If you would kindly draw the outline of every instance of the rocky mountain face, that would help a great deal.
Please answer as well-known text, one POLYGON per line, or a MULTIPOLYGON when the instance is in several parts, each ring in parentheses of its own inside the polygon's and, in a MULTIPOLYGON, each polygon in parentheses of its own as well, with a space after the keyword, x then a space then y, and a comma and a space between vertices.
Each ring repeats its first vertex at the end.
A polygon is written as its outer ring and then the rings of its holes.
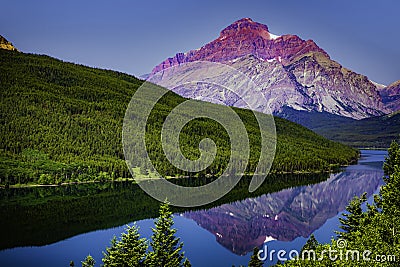
POLYGON ((385 88, 381 89, 380 94, 382 98, 382 100, 386 108, 391 110, 392 111, 396 111, 400 110, 400 80, 398 80, 385 88))
POLYGON ((0 49, 10 50, 14 51, 18 51, 12 44, 11 42, 7 41, 8 40, 4 38, 4 37, 0 35, 0 49))
POLYGON ((247 55, 252 54, 263 59, 279 59, 284 63, 288 63, 297 56, 303 54, 313 51, 322 53, 328 55, 311 40, 305 41, 294 35, 277 36, 270 33, 267 26, 253 21, 249 18, 245 18, 237 21, 221 31, 219 38, 198 49, 190 51, 186 53, 178 53, 173 57, 166 60, 154 68, 153 73, 177 64, 201 60, 205 61, 224 62, 238 58, 247 55))
MULTIPOLYGON (((288 35, 278 36, 270 33, 267 26, 253 21, 247 17, 235 22, 220 32, 220 37, 198 49, 183 53, 178 53, 173 57, 165 60, 153 69, 152 75, 173 66, 183 66, 185 62, 208 61, 227 64, 241 71, 254 81, 262 91, 272 112, 277 113, 281 112, 284 106, 290 107, 296 110, 327 112, 338 115, 358 119, 390 113, 390 110, 384 106, 376 85, 365 76, 356 73, 343 67, 338 63, 330 59, 329 55, 311 40, 304 40, 295 35, 288 35)), ((221 92, 220 88, 194 88, 190 95, 180 87, 169 88, 181 95, 206 101, 210 101, 209 95, 219 94, 222 99, 228 92, 221 92)), ((190 70, 177 68, 174 75, 190 75, 190 70)), ((233 106, 239 106, 234 102, 230 102, 228 97, 222 104, 233 106)), ((221 77, 221 82, 225 78, 221 77)))
POLYGON ((369 195, 373 194, 380 185, 383 171, 372 169, 368 172, 356 170, 339 174, 331 174, 330 178, 324 182, 314 185, 292 188, 254 198, 250 198, 206 210, 194 211, 184 213, 185 217, 193 219, 203 228, 214 234, 219 243, 236 254, 243 255, 251 251, 256 246, 260 247, 265 241, 277 240, 282 241, 291 241, 299 237, 307 237, 326 222, 330 218, 335 216, 344 209, 348 203, 354 196, 358 196, 365 192, 369 195))

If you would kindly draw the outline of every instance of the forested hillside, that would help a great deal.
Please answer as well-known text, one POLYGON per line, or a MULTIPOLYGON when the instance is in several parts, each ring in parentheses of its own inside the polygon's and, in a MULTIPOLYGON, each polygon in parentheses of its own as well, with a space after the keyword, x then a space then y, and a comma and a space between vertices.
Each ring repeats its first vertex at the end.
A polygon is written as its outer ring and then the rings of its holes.
POLYGON ((300 124, 329 139, 354 147, 384 148, 388 148, 392 140, 396 140, 398 138, 400 131, 400 112, 395 112, 391 114, 357 120, 332 114, 325 112, 312 112, 295 110, 288 107, 284 107, 281 113, 276 115, 300 124))
MULTIPOLYGON (((108 180, 130 177, 124 158, 121 140, 122 124, 126 108, 133 94, 143 81, 129 75, 109 70, 102 70, 64 62, 47 56, 27 54, 0 49, 0 94, 1 98, 0 113, 0 184, 21 184, 32 183, 51 184, 75 181, 108 180)), ((275 160, 272 167, 273 172, 325 171, 335 166, 349 163, 357 158, 359 152, 346 146, 328 140, 299 125, 280 118, 275 118, 278 140, 275 160)), ((218 147, 217 159, 205 174, 220 174, 229 157, 229 141, 223 128, 215 121, 198 119, 188 124, 180 135, 180 141, 184 151, 190 157, 196 157, 198 152, 198 141, 206 137, 213 139, 218 147)), ((191 175, 173 167, 163 155, 159 138, 152 132, 147 135, 148 147, 152 147, 149 153, 156 167, 163 175, 191 175)), ((259 141, 260 133, 253 114, 246 110, 234 109, 246 124, 249 135, 251 150, 250 163, 247 169, 251 173, 258 160, 260 145, 259 141)), ((160 102, 152 112, 152 126, 161 124, 168 111, 186 99, 170 92, 160 102)), ((142 166, 141 174, 147 174, 146 166, 142 166)))

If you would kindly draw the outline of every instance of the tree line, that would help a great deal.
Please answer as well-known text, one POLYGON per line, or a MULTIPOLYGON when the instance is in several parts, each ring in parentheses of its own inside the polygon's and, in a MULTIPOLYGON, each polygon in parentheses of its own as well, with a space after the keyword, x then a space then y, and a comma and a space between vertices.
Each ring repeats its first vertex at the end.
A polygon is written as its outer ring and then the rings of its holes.
MULTIPOLYGON (((111 240, 111 244, 103 253, 102 266, 107 267, 117 266, 132 267, 146 266, 159 267, 190 267, 191 263, 185 256, 183 251, 183 243, 175 235, 177 231, 173 226, 173 216, 170 210, 168 201, 160 205, 159 216, 155 223, 155 228, 152 228, 153 233, 150 241, 140 237, 139 230, 136 225, 131 226, 127 225, 125 232, 121 234, 120 240, 116 236, 111 240), (149 243, 151 247, 149 250, 149 243)), ((82 267, 94 267, 96 262, 89 254, 82 262, 82 267)), ((74 262, 70 261, 70 266, 74 266, 74 262)))

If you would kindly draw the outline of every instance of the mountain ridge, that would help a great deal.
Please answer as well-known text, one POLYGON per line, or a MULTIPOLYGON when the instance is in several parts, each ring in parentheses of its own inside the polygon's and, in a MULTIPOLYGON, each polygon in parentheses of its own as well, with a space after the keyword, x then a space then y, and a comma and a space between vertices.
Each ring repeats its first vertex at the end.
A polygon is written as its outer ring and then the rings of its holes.
MULTIPOLYGON (((272 112, 279 112, 283 106, 287 105, 297 110, 326 112, 352 118, 359 119, 387 114, 392 111, 383 104, 382 98, 376 85, 365 76, 345 68, 337 62, 332 60, 327 53, 312 40, 304 40, 296 35, 286 35, 278 36, 270 33, 267 26, 253 21, 247 17, 233 23, 221 31, 220 36, 216 39, 195 50, 191 50, 185 53, 178 53, 174 56, 163 61, 152 69, 153 75, 170 67, 179 66, 187 62, 202 61, 218 62, 230 65, 241 71, 256 82, 264 93, 272 112), (253 63, 245 62, 240 59, 247 58, 250 54, 254 57, 253 63), (275 84, 271 83, 277 76, 282 78, 281 83, 275 84), (236 61, 241 61, 244 65, 238 65, 236 61), (260 73, 265 75, 260 80, 260 73)), ((192 97, 208 101, 201 94, 197 94, 192 97)), ((234 102, 223 104, 235 106, 234 102)), ((176 87, 174 92, 182 94, 176 87)), ((213 94, 207 90, 206 95, 213 94)), ((178 74, 185 75, 184 71, 178 74)))
POLYGON ((399 111, 384 115, 357 120, 350 118, 340 116, 325 112, 312 112, 298 111, 288 107, 284 107, 282 112, 273 114, 275 115, 300 124, 331 140, 343 143, 354 147, 363 148, 388 148, 393 140, 397 140, 399 138, 400 128, 400 113, 399 111))
POLYGON ((387 86, 388 87, 381 88, 379 92, 382 98, 382 100, 386 107, 390 109, 391 110, 396 111, 400 110, 400 80, 398 80, 387 86))

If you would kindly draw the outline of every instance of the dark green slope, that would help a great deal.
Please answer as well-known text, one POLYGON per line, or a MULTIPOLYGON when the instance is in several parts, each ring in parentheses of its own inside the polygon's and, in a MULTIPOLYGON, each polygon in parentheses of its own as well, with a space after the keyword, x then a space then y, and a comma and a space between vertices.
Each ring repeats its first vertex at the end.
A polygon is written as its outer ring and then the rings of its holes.
POLYGON ((349 145, 356 147, 384 148, 388 148, 393 140, 399 139, 400 129, 400 113, 397 112, 387 115, 359 120, 354 120, 348 123, 339 125, 339 132, 332 127, 323 127, 319 129, 315 129, 316 132, 330 139, 349 145))
MULTIPOLYGON (((0 83, 1 87, 0 124, 0 183, 56 183, 91 180, 103 180, 130 176, 125 164, 121 141, 122 121, 129 101, 137 88, 142 84, 141 80, 129 75, 113 71, 96 69, 65 62, 46 56, 27 54, 11 51, 0 50, 0 83)), ((357 151, 345 146, 328 140, 297 124, 277 118, 276 122, 278 137, 277 153, 272 170, 286 172, 326 170, 337 164, 347 164, 357 158, 357 151)), ((198 156, 198 141, 205 137, 209 137, 215 141, 219 149, 214 164, 205 172, 215 174, 221 173, 229 155, 229 141, 224 130, 220 125, 213 121, 205 119, 192 121, 180 135, 181 144, 185 153, 192 158, 198 156)), ((234 109, 246 123, 252 151, 248 171, 253 170, 257 162, 259 153, 259 129, 252 113, 246 110, 234 109)), ((151 148, 150 155, 155 161, 156 168, 164 174, 173 175, 185 175, 189 174, 175 169, 170 165, 162 154, 159 138, 154 135, 157 131, 150 131, 147 137, 151 148)), ((150 129, 161 123, 171 108, 186 100, 170 91, 160 102, 152 113, 150 129)))
POLYGON ((389 147, 392 141, 399 138, 400 130, 400 113, 396 112, 388 115, 357 120, 332 114, 325 112, 313 112, 299 111, 286 107, 281 113, 276 115, 281 117, 300 124, 329 139, 355 147, 385 148, 389 147))

